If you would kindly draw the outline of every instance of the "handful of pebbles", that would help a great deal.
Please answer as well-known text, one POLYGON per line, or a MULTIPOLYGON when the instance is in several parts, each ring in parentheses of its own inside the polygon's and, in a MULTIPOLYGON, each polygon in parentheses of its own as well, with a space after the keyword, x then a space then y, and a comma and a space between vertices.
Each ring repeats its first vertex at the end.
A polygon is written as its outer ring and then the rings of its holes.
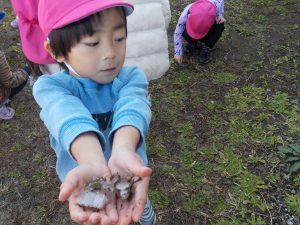
POLYGON ((115 195, 116 195, 123 200, 128 200, 132 193, 132 185, 142 179, 139 177, 132 177, 128 179, 121 178, 119 174, 115 173, 108 181, 104 178, 96 178, 91 181, 87 183, 83 191, 79 195, 77 199, 77 204, 83 207, 92 208, 99 210, 105 207, 109 202, 113 200, 115 195))

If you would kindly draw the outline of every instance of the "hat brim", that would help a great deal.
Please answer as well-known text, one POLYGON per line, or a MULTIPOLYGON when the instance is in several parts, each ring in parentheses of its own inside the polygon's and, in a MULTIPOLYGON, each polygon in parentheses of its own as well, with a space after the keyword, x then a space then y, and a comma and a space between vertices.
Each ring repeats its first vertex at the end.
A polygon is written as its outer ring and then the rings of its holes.
POLYGON ((53 25, 52 29, 57 29, 74 22, 82 19, 100 11, 102 11, 109 8, 120 6, 124 8, 126 16, 128 16, 132 13, 134 9, 133 5, 130 4, 125 2, 121 2, 120 0, 96 0, 92 1, 84 2, 85 3, 81 5, 78 5, 74 8, 62 18, 55 24, 53 25))

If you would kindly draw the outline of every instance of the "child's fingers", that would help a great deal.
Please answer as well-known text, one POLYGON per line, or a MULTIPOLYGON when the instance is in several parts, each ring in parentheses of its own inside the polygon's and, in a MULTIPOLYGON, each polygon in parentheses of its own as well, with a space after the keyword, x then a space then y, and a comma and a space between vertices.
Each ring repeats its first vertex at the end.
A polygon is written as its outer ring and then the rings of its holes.
POLYGON ((145 205, 147 200, 147 195, 150 178, 144 178, 141 182, 137 183, 136 186, 134 196, 134 198, 132 199, 134 207, 133 210, 132 217, 134 221, 138 221, 142 214, 144 210, 145 205))
POLYGON ((91 214, 89 220, 89 224, 98 225, 98 224, 105 225, 110 225, 112 223, 110 218, 106 215, 105 214, 104 212, 95 212, 91 214))
POLYGON ((74 190, 78 187, 79 183, 79 179, 78 181, 77 176, 72 173, 72 171, 68 173, 64 181, 60 187, 59 200, 61 201, 65 201, 70 197, 74 190))
POLYGON ((78 223, 82 223, 88 220, 89 216, 88 216, 87 212, 84 211, 83 208, 76 204, 76 203, 75 199, 71 197, 69 200, 69 206, 70 218, 74 221, 78 223))
POLYGON ((69 182, 65 183, 65 182, 61 185, 60 190, 59 197, 59 201, 65 201, 70 197, 74 190, 77 186, 77 184, 75 183, 69 182))
POLYGON ((131 173, 135 176, 142 177, 147 177, 151 175, 152 171, 153 170, 148 167, 144 166, 144 163, 140 156, 137 153, 133 152, 129 152, 129 153, 125 158, 123 157, 121 162, 118 158, 116 161, 118 163, 114 163, 113 161, 111 169, 113 173, 116 172, 120 172, 122 175, 122 172, 126 171, 131 173))
POLYGON ((100 222, 99 224, 103 225, 107 225, 114 224, 118 221, 116 220, 111 218, 107 215, 105 214, 101 214, 97 216, 99 216, 99 222, 100 222))
POLYGON ((133 221, 138 222, 144 210, 146 202, 146 198, 138 198, 135 202, 133 210, 132 217, 133 221))
MULTIPOLYGON (((108 224, 113 224, 117 222, 118 220, 118 215, 116 207, 116 204, 115 203, 111 204, 113 203, 109 204, 108 204, 105 209, 106 209, 106 213, 108 217, 109 219, 110 217, 110 220, 108 224)), ((105 220, 102 222, 106 222, 105 220)))
POLYGON ((126 201, 118 200, 118 209, 119 216, 117 225, 127 225, 131 223, 132 221, 132 208, 128 201, 126 201))

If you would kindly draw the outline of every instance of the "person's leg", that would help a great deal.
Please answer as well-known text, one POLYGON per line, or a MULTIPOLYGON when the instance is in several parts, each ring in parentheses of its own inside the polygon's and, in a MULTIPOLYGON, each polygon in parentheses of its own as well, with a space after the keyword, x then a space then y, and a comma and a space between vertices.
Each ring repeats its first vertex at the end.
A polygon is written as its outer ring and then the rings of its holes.
MULTIPOLYGON (((8 88, 3 85, 0 83, 0 103, 6 103, 7 100, 8 102, 8 98, 11 92, 11 88, 8 88)), ((2 105, 3 104, 0 104, 0 108, 2 105)))
POLYGON ((25 86, 27 82, 27 80, 24 81, 24 82, 15 88, 11 88, 11 92, 9 96, 9 99, 13 98, 13 97, 21 91, 25 86))
POLYGON ((28 79, 28 72, 23 70, 19 70, 15 72, 12 72, 9 65, 3 52, 0 51, 0 81, 1 85, 7 88, 15 88, 22 84, 26 80, 28 79))
POLYGON ((201 50, 200 53, 199 59, 199 63, 204 64, 208 63, 210 60, 210 54, 212 49, 217 42, 220 38, 224 29, 224 23, 220 24, 216 24, 216 22, 211 28, 206 36, 200 40, 200 41, 204 43, 204 45, 201 50))
POLYGON ((31 75, 31 72, 28 66, 26 66, 20 70, 22 73, 26 74, 27 78, 25 81, 18 86, 14 88, 11 88, 11 92, 9 96, 9 99, 13 98, 16 94, 17 94, 24 88, 27 83, 28 79, 31 75))
POLYGON ((147 200, 144 211, 140 219, 139 223, 142 225, 154 225, 156 222, 156 215, 154 211, 151 203, 148 197, 147 200))
POLYGON ((5 120, 10 119, 14 116, 15 112, 14 109, 11 108, 6 106, 6 104, 8 101, 7 97, 5 96, 8 96, 10 92, 10 89, 5 87, 0 84, 0 119, 4 119, 5 120))
POLYGON ((218 24, 215 23, 211 28, 205 37, 200 40, 202 42, 208 47, 212 49, 217 42, 220 38, 225 28, 224 23, 218 24))

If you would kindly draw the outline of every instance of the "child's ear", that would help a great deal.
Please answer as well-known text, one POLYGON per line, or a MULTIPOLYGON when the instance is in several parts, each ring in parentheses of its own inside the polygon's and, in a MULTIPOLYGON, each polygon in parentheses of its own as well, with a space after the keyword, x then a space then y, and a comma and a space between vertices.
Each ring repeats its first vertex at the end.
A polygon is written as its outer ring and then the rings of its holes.
POLYGON ((46 50, 52 57, 53 58, 58 62, 61 63, 65 61, 65 57, 61 56, 57 57, 53 54, 50 44, 49 40, 46 40, 44 43, 44 47, 46 50))

